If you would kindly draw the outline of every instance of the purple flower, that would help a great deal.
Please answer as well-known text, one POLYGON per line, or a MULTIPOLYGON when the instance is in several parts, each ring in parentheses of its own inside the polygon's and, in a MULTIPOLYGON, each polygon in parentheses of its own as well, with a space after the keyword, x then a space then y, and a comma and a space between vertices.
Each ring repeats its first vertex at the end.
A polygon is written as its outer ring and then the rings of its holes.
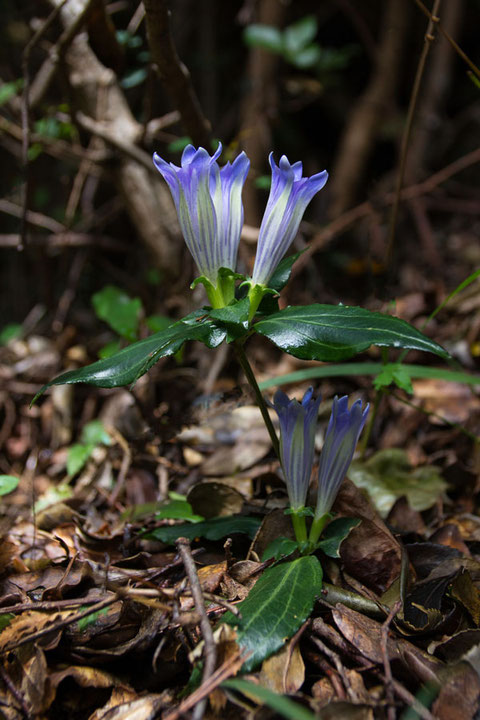
POLYGON ((348 410, 348 395, 340 398, 335 397, 322 451, 320 460, 317 504, 315 514, 315 522, 330 511, 339 489, 353 457, 358 439, 365 424, 369 409, 368 403, 362 411, 362 400, 357 400, 348 410))
POLYGON ((218 272, 221 266, 235 271, 237 252, 243 221, 243 210, 241 194, 250 163, 243 151, 232 164, 228 163, 220 169, 217 160, 222 150, 220 143, 212 158, 204 148, 195 149, 192 145, 188 145, 182 154, 181 167, 165 162, 156 152, 153 157, 155 165, 169 186, 176 208, 181 228, 187 245, 201 274, 206 277, 215 288, 218 284, 218 272))
POLYGON ((290 400, 286 394, 280 390, 275 393, 273 406, 278 415, 280 423, 280 458, 292 510, 297 511, 304 507, 306 499, 313 463, 315 431, 319 405, 322 398, 313 399, 313 388, 309 388, 305 394, 301 403, 294 399, 290 400))
POLYGON ((271 153, 269 157, 272 173, 272 183, 269 197, 260 229, 256 257, 252 277, 252 283, 266 286, 275 269, 293 241, 306 208, 316 193, 323 188, 328 178, 328 173, 324 171, 310 177, 302 177, 302 162, 296 162, 291 166, 286 156, 282 156, 278 168, 271 153))

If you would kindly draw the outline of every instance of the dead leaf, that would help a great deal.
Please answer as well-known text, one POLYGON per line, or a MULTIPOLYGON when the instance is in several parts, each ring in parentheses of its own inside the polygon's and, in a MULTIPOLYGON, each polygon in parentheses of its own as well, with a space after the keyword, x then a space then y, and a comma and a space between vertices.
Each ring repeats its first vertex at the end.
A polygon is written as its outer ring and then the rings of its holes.
MULTIPOLYGON (((423 400, 422 405, 427 412, 439 414, 449 422, 463 424, 467 422, 473 413, 480 409, 480 399, 472 392, 471 388, 462 383, 449 382, 437 379, 424 379, 413 381, 414 393, 416 398, 423 400)), ((428 420, 433 424, 442 425, 442 420, 431 415, 428 420)))
POLYGON ((278 508, 273 510, 264 518, 260 527, 257 532, 250 548, 248 556, 253 557, 262 558, 264 552, 273 540, 281 536, 294 539, 294 535, 290 517, 286 515, 283 509, 278 508))
POLYGON ((478 589, 473 583, 470 575, 466 570, 462 570, 457 576, 453 582, 450 589, 450 595, 462 605, 467 610, 476 626, 480 626, 480 593, 478 589))
POLYGON ((143 697, 116 705, 112 707, 109 703, 103 708, 94 712, 89 718, 89 720, 153 720, 159 717, 158 712, 168 707, 168 703, 164 694, 150 694, 143 697))
POLYGON ((439 674, 440 686, 440 691, 432 707, 432 712, 440 720, 474 720, 480 707, 480 678, 473 668, 466 662, 444 667, 439 674))
POLYGON ((260 685, 264 686, 279 694, 293 694, 297 692, 303 684, 305 680, 305 667, 298 643, 298 638, 295 638, 281 648, 281 650, 263 662, 260 672, 258 676, 260 685))
POLYGON ((240 513, 243 507, 245 499, 242 494, 235 489, 223 483, 214 481, 210 481, 195 484, 187 495, 187 499, 195 513, 208 519, 210 518, 234 515, 240 513))
POLYGON ((371 589, 378 593, 383 593, 400 574, 401 564, 401 549, 399 544, 375 511, 367 497, 349 480, 345 479, 335 502, 333 509, 341 515, 351 517, 360 517, 363 521, 352 530, 342 544, 340 550, 341 559, 348 573, 371 589))

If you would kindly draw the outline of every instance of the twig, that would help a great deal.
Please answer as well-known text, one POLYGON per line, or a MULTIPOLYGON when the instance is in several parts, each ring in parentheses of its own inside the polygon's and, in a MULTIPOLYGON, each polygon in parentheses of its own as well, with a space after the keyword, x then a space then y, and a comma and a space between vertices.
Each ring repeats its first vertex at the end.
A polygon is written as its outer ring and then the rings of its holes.
POLYGON ((76 253, 69 270, 66 288, 59 299, 57 309, 52 324, 52 331, 58 335, 63 330, 68 312, 74 299, 77 287, 86 261, 87 255, 86 250, 81 250, 76 253))
MULTIPOLYGON (((53 233, 60 233, 66 231, 66 226, 52 218, 36 211, 27 210, 26 221, 30 224, 46 229, 53 233)), ((24 211, 23 207, 12 202, 4 198, 0 200, 0 211, 10 215, 21 219, 24 211)))
POLYGON ((390 662, 388 654, 388 637, 390 625, 396 615, 402 606, 401 600, 397 600, 392 607, 386 619, 381 628, 381 650, 383 659, 385 678, 385 693, 388 706, 388 720, 395 720, 394 696, 393 679, 390 662))
MULTIPOLYGON (((84 24, 95 0, 88 0, 73 21, 63 32, 56 43, 50 50, 46 59, 38 71, 31 85, 29 100, 31 110, 41 103, 56 73, 62 62, 66 52, 84 24)), ((52 15, 57 16, 68 0, 63 0, 53 10, 52 15)), ((46 28, 43 26, 40 33, 44 34, 46 28)), ((37 37, 35 42, 39 42, 37 37)), ((49 22, 50 18, 45 22, 49 22)))
MULTIPOLYGON (((422 703, 399 682, 393 678, 392 682, 393 688, 398 697, 417 713, 421 720, 438 720, 438 718, 431 713, 422 703)), ((386 677, 381 676, 383 681, 386 682, 386 677)))
MULTIPOLYGON (((424 43, 417 69, 408 109, 406 123, 402 138, 400 160, 400 164, 398 173, 395 193, 395 197, 390 217, 386 257, 387 255, 387 267, 391 268, 391 264, 395 241, 395 235, 404 176, 408 149, 418 97, 427 59, 434 36, 434 21, 430 18, 424 39, 424 43)), ((441 0, 435 0, 433 10, 434 15, 436 15, 440 6, 441 0)))
MULTIPOLYGON (((48 235, 33 235, 28 244, 35 246, 40 246, 52 248, 73 247, 86 247, 90 246, 101 247, 112 251, 125 253, 128 249, 125 244, 117 241, 107 236, 97 236, 93 234, 70 232, 64 232, 48 235)), ((0 234, 0 248, 16 248, 18 244, 19 234, 0 234)))
POLYGON ((123 456, 120 468, 114 488, 109 498, 109 502, 111 506, 115 505, 121 492, 124 488, 127 474, 131 464, 132 456, 130 448, 127 441, 125 439, 115 428, 111 428, 109 431, 113 438, 120 446, 123 451, 123 456))
POLYGON ((340 659, 339 655, 328 647, 325 643, 317 637, 313 636, 311 639, 318 649, 326 655, 334 664, 338 674, 341 678, 350 700, 355 703, 359 701, 357 693, 354 690, 349 679, 344 666, 340 659))
MULTIPOLYGON (((200 625, 205 646, 204 655, 204 667, 202 679, 202 686, 207 683, 215 670, 216 658, 216 647, 212 629, 207 615, 202 591, 196 570, 194 560, 191 553, 189 540, 185 538, 177 538, 176 545, 184 565, 191 589, 197 611, 200 616, 200 625)), ((204 697, 196 706, 192 716, 193 720, 201 720, 205 711, 208 697, 204 697)))
MULTIPOLYGON (((344 232, 353 224, 371 214, 375 210, 371 201, 366 201, 346 212, 323 228, 316 232, 311 243, 292 268, 292 276, 298 274, 310 261, 311 256, 318 250, 324 247, 325 243, 344 232)), ((406 187, 401 190, 401 200, 406 200, 429 193, 452 177, 467 168, 480 162, 480 147, 459 158, 432 175, 424 181, 406 187)), ((375 200, 376 204, 387 206, 393 204, 395 197, 395 193, 389 193, 384 196, 375 200)), ((308 227, 308 223, 303 223, 303 227, 308 227)))
POLYGON ((156 177, 158 174, 149 155, 140 148, 130 142, 126 142, 122 137, 105 128, 101 123, 88 116, 79 110, 75 116, 76 122, 86 130, 100 138, 143 166, 156 177))
POLYGON ((99 602, 93 605, 81 613, 76 614, 55 623, 38 631, 17 639, 13 643, 7 644, 4 648, 0 650, 0 655, 5 654, 22 646, 31 643, 59 630, 61 630, 74 623, 117 602, 122 596, 121 592, 114 595, 99 602))
POLYGON ((240 651, 234 654, 210 676, 208 682, 204 683, 195 691, 179 704, 177 708, 166 713, 161 720, 176 720, 198 703, 228 678, 237 673, 247 658, 247 655, 243 654, 240 651))
POLYGON ((65 600, 49 601, 33 601, 26 603, 18 603, 13 605, 0 607, 0 613, 5 614, 10 613, 14 614, 29 611, 42 611, 55 610, 84 605, 94 604, 98 602, 98 598, 89 598, 88 596, 84 598, 77 598, 65 600))
POLYGON ((23 89, 21 103, 22 143, 22 161, 24 174, 23 205, 18 246, 18 250, 22 250, 26 242, 27 215, 28 209, 29 181, 29 163, 28 154, 30 142, 30 83, 29 62, 31 52, 37 43, 55 20, 64 4, 68 0, 64 0, 50 14, 47 19, 31 38, 25 47, 22 57, 22 61, 23 89))
POLYGON ((17 701, 20 707, 22 714, 27 720, 30 716, 29 709, 24 698, 18 689, 14 684, 12 680, 1 664, 0 667, 0 674, 3 681, 16 701, 17 701))
POLYGON ((175 106, 180 112, 184 126, 194 144, 210 149, 210 124, 203 114, 188 71, 179 58, 176 49, 170 28, 169 13, 166 0, 144 0, 146 19, 147 36, 153 60, 156 65, 158 74, 171 97, 175 106))
POLYGON ((443 27, 435 13, 435 8, 431 13, 421 0, 414 0, 417 5, 425 15, 429 18, 431 22, 435 23, 439 31, 451 45, 457 53, 470 68, 473 73, 480 79, 480 70, 472 61, 443 27))

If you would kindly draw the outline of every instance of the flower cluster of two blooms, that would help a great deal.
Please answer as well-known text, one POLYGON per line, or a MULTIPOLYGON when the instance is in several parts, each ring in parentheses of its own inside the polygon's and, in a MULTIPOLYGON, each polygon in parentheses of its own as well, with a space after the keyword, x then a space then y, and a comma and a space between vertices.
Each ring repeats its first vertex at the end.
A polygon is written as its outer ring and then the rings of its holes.
MULTIPOLYGON (((155 153, 153 157, 155 165, 169 186, 176 208, 183 235, 200 273, 206 280, 205 284, 209 298, 213 305, 221 306, 231 301, 233 296, 224 297, 211 289, 221 288, 220 268, 225 268, 234 273, 243 221, 242 191, 251 162, 243 151, 232 163, 228 162, 221 168, 217 162, 222 150, 220 143, 212 157, 204 148, 195 149, 192 145, 187 146, 183 153, 180 167, 167 162, 155 153)), ((324 171, 309 177, 302 177, 303 170, 301 161, 291 164, 284 155, 277 166, 271 153, 272 182, 269 196, 260 229, 255 262, 250 283, 252 287, 266 287, 275 269, 293 241, 306 208, 314 196, 327 183, 328 173, 324 171)))
MULTIPOLYGON (((221 144, 212 156, 203 148, 196 149, 190 145, 184 149, 180 168, 154 154, 154 163, 170 188, 186 243, 202 276, 212 305, 220 307, 233 299, 233 283, 228 294, 222 290, 222 267, 235 274, 237 253, 243 222, 242 190, 251 163, 243 151, 234 161, 220 168, 217 162, 222 150, 221 144)), ((260 230, 254 267, 250 281, 251 289, 266 288, 275 269, 293 241, 307 205, 328 180, 328 173, 324 171, 310 177, 303 177, 302 162, 291 164, 283 155, 277 167, 271 152, 272 184, 260 230)), ((313 464, 315 432, 320 398, 314 399, 310 388, 300 403, 279 390, 275 395, 273 406, 278 415, 280 424, 280 457, 292 512, 298 515, 305 506, 313 464)), ((351 461, 368 413, 368 405, 363 410, 361 401, 356 401, 348 410, 348 396, 335 398, 320 461, 317 502, 313 527, 321 528, 323 519, 330 510, 351 461)))

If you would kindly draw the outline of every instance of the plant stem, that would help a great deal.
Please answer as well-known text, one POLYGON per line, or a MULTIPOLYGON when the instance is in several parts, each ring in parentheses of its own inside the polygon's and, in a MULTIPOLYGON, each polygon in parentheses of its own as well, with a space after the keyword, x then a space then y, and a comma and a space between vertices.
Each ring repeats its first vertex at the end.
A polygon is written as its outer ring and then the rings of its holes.
POLYGON ((299 544, 307 542, 307 536, 306 523, 305 516, 300 515, 296 513, 292 509, 291 515, 291 519, 296 539, 299 544))
POLYGON ((248 382, 253 390, 272 443, 274 451, 280 461, 280 455, 279 442, 265 402, 257 382, 251 366, 245 353, 242 343, 238 340, 233 343, 238 360, 248 382))
POLYGON ((319 517, 315 517, 312 523, 310 531, 309 542, 312 547, 317 543, 324 528, 331 516, 328 512, 319 517))

